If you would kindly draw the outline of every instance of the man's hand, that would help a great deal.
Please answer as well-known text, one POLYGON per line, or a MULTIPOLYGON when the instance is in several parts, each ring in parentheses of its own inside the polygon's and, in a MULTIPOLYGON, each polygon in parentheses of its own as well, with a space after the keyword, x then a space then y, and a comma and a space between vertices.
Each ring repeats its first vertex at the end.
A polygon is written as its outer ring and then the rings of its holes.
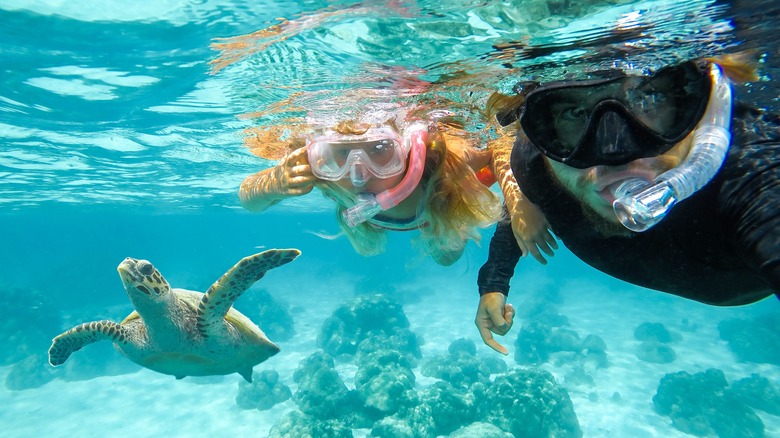
POLYGON ((493 337, 493 333, 503 336, 512 328, 515 312, 512 304, 506 304, 506 296, 499 292, 492 292, 481 295, 479 305, 475 321, 477 327, 484 342, 494 350, 504 355, 508 354, 507 349, 496 341, 493 337))

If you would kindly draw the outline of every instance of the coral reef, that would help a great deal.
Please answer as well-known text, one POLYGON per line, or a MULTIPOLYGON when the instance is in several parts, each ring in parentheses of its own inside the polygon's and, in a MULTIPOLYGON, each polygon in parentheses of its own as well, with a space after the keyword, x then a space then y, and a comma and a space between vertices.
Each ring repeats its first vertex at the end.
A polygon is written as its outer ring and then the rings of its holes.
POLYGON ((430 431, 426 426, 421 427, 420 424, 426 424, 428 420, 428 415, 424 420, 420 421, 415 418, 401 418, 395 416, 384 418, 375 424, 371 431, 371 436, 381 438, 424 438, 430 436, 430 431))
POLYGON ((259 326, 267 336, 275 342, 286 341, 292 338, 295 333, 294 324, 294 320, 289 310, 287 305, 281 303, 274 298, 267 290, 260 288, 255 288, 251 292, 243 294, 241 300, 235 307, 243 313, 259 326))
POLYGON ((388 438, 402 437, 419 438, 447 435, 460 428, 468 425, 475 420, 477 413, 476 396, 468 391, 458 389, 446 382, 440 381, 413 394, 408 403, 402 407, 396 415, 382 419, 373 426, 372 436, 388 438))
MULTIPOLYGON (((299 385, 292 398, 300 411, 284 417, 272 430, 270 436, 351 436, 351 429, 371 429, 371 436, 393 438, 425 438, 435 436, 467 436, 471 433, 489 437, 521 436, 528 437, 580 437, 581 431, 567 391, 548 372, 530 368, 507 370, 506 361, 495 357, 480 358, 474 340, 456 339, 449 346, 447 353, 425 361, 420 370, 422 374, 438 380, 419 389, 414 369, 421 355, 417 336, 409 330, 409 323, 400 305, 383 294, 357 296, 337 308, 323 324, 318 339, 320 350, 301 361, 292 378, 299 385), (338 372, 341 367, 357 367, 353 389, 349 388, 338 372), (334 355, 341 361, 337 370, 334 355)), ((582 363, 591 355, 606 357, 604 340, 592 335, 581 340, 575 331, 560 329, 545 339, 545 347, 554 352, 566 350, 582 363)))
POLYGON ((419 392, 419 405, 427 407, 426 411, 430 413, 431 422, 434 435, 448 435, 452 432, 476 420, 477 410, 477 402, 474 394, 465 390, 460 390, 447 382, 442 381, 435 383, 419 392))
POLYGON ((607 350, 607 345, 601 337, 593 334, 590 334, 585 337, 580 346, 580 353, 585 355, 584 362, 593 364, 596 368, 605 368, 609 366, 606 350, 607 350))
POLYGON ((449 435, 450 438, 471 438, 475 437, 484 438, 513 438, 512 434, 504 431, 497 427, 491 424, 482 422, 476 422, 461 428, 449 435))
POLYGON ((278 372, 271 370, 266 370, 261 372, 254 371, 251 383, 242 380, 238 382, 239 390, 235 400, 238 407, 242 409, 251 409, 266 410, 271 408, 277 404, 285 401, 291 398, 292 394, 289 387, 279 380, 279 376, 278 372))
POLYGON ((319 351, 304 359, 293 374, 293 379, 298 385, 298 389, 293 395, 293 400, 303 413, 321 420, 337 420, 353 428, 370 427, 374 418, 369 418, 359 394, 356 390, 349 390, 335 368, 333 358, 326 353, 319 351))
POLYGON ((671 347, 662 343, 655 341, 644 341, 638 345, 635 353, 638 358, 646 362, 663 364, 673 362, 676 358, 676 353, 671 347))
POLYGON ((371 276, 366 276, 362 277, 354 283, 354 295, 370 295, 381 294, 389 297, 397 302, 405 305, 420 302, 423 297, 432 295, 434 291, 427 287, 419 288, 399 287, 398 284, 385 281, 383 276, 377 282, 377 277, 378 273, 372 271, 371 276))
POLYGON ((547 324, 540 322, 531 321, 522 326, 515 342, 515 354, 514 358, 517 363, 523 365, 538 365, 549 361, 550 355, 549 340, 552 334, 552 327, 547 324))
POLYGON ((531 321, 522 327, 515 342, 515 361, 522 365, 536 365, 549 362, 554 353, 574 353, 565 355, 567 361, 590 363, 597 368, 603 368, 608 366, 606 351, 606 345, 602 339, 596 335, 591 334, 581 340, 577 332, 564 328, 555 328, 539 321, 531 321))
POLYGON ((718 328, 721 338, 728 342, 729 347, 740 360, 748 362, 773 364, 780 366, 780 314, 767 314, 751 319, 731 319, 720 322, 718 328))
POLYGON ((683 432, 698 436, 709 436, 716 435, 721 438, 764 437, 764 424, 754 411, 744 403, 732 391, 728 390, 728 383, 723 372, 718 369, 709 369, 692 375, 683 371, 665 375, 661 380, 653 401, 656 411, 660 414, 671 418, 673 426, 683 432))
POLYGON ((403 405, 409 402, 409 398, 414 389, 415 383, 415 375, 409 362, 401 352, 394 350, 377 350, 361 356, 358 370, 355 377, 355 386, 368 408, 375 409, 383 415, 392 415, 403 405))
POLYGON ((576 364, 564 373, 564 382, 567 387, 579 386, 582 385, 589 386, 593 386, 595 383, 593 376, 588 372, 582 364, 576 364))
POLYGON ((339 422, 334 420, 322 420, 302 413, 298 411, 293 411, 288 413, 278 422, 272 427, 267 438, 313 437, 344 438, 350 438, 354 436, 352 430, 339 422))
POLYGON ((530 320, 542 323, 551 327, 561 327, 569 325, 568 318, 558 312, 557 304, 563 304, 563 298, 558 288, 549 288, 532 295, 516 306, 516 317, 526 320, 530 320))
POLYGON ((670 332, 662 323, 644 322, 636 327, 634 331, 634 338, 641 342, 636 346, 635 354, 639 359, 646 362, 663 364, 673 362, 676 358, 676 353, 672 347, 666 344, 680 339, 681 338, 678 334, 670 332))
POLYGON ((421 355, 418 336, 408 329, 398 329, 389 335, 384 332, 373 333, 369 333, 367 337, 359 342, 354 358, 355 362, 360 363, 363 355, 382 350, 394 350, 401 353, 412 368, 416 367, 417 360, 421 355))
POLYGON ((662 323, 656 323, 646 322, 637 326, 634 331, 634 338, 639 341, 645 342, 648 341, 652 341, 660 343, 670 343, 676 338, 662 323))
POLYGON ((581 437, 582 433, 577 417, 567 391, 556 383, 555 379, 549 372, 535 368, 518 368, 497 377, 491 385, 487 387, 484 395, 483 412, 479 415, 483 420, 511 433, 515 436, 528 437, 581 437))
POLYGON ((490 375, 506 371, 507 367, 505 362, 497 358, 479 359, 476 354, 476 346, 473 341, 464 339, 456 339, 449 347, 447 355, 435 356, 423 363, 421 367, 421 375, 438 378, 446 381, 458 388, 467 389, 476 382, 489 383, 490 375))
POLYGON ((780 392, 768 379, 757 374, 752 374, 751 376, 732 383, 730 390, 734 395, 738 399, 752 408, 761 410, 772 415, 780 416, 780 392))
POLYGON ((371 295, 361 295, 338 307, 331 316, 324 321, 317 339, 317 345, 333 357, 338 357, 342 355, 353 355, 357 352, 359 343, 367 339, 378 336, 390 338, 398 336, 400 342, 406 344, 407 350, 419 358, 419 347, 414 336, 403 331, 409 327, 409 322, 401 305, 386 295, 378 294, 371 295))

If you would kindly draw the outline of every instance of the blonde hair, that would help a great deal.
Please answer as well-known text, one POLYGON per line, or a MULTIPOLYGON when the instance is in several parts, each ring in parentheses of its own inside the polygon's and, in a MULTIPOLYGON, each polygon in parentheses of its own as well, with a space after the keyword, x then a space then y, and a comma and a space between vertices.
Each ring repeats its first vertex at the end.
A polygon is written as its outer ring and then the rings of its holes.
POLYGON ((760 78, 757 72, 761 54, 755 50, 749 49, 743 51, 706 58, 703 59, 705 61, 717 64, 720 66, 724 74, 732 81, 736 83, 742 83, 758 81, 760 78))
MULTIPOLYGON (((420 221, 428 224, 420 228, 419 240, 422 244, 424 251, 442 265, 450 265, 459 259, 469 239, 479 242, 481 236, 477 228, 487 227, 498 220, 501 212, 499 197, 478 180, 475 173, 466 160, 466 151, 461 142, 446 142, 443 134, 436 133, 428 147, 424 174, 421 182, 424 186, 424 194, 418 208, 417 216, 420 221)), ((326 196, 332 198, 337 204, 337 221, 354 248, 360 255, 371 256, 384 252, 387 240, 386 231, 365 222, 351 228, 342 217, 342 212, 355 203, 354 195, 336 184, 328 181, 321 181, 316 184, 326 196)))

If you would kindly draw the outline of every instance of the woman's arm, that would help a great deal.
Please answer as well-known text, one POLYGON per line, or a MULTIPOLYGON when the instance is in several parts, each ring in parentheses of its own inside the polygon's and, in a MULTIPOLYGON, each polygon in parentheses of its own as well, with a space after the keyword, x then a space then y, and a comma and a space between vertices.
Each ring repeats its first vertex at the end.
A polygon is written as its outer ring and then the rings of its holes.
POLYGON ((526 198, 520 189, 511 169, 510 162, 511 151, 514 141, 514 134, 507 134, 490 143, 490 149, 492 153, 491 167, 501 190, 511 219, 511 227, 523 255, 531 255, 542 264, 548 263, 541 251, 551 258, 554 254, 554 250, 558 249, 558 245, 550 231, 549 226, 541 210, 526 198))

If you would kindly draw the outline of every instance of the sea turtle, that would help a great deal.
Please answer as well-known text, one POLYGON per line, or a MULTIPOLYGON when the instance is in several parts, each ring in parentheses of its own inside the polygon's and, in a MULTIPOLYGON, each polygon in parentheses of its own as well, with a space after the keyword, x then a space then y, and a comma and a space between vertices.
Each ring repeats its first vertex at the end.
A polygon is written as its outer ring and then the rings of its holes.
POLYGON ((251 383, 253 366, 278 353, 280 349, 248 318, 232 307, 235 300, 269 270, 294 260, 301 252, 296 249, 271 249, 242 259, 211 286, 205 294, 172 287, 149 261, 127 258, 118 265, 119 274, 135 310, 120 323, 106 320, 83 323, 55 337, 49 350, 49 361, 52 366, 62 365, 72 353, 91 343, 103 340, 111 340, 117 349, 133 361, 149 369, 181 379, 186 376, 224 375, 237 372, 251 383))

